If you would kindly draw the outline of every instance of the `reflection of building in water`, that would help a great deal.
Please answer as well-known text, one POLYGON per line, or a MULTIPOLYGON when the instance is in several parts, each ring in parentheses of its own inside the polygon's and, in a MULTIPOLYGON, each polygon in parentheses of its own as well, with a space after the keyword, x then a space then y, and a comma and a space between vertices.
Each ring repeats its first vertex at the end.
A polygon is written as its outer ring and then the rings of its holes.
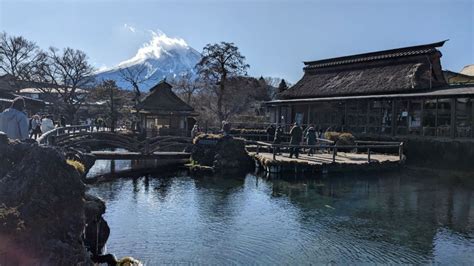
POLYGON ((279 124, 289 124, 296 122, 305 125, 314 124, 322 130, 330 129, 340 131, 346 131, 360 136, 389 137, 396 136, 406 138, 421 136, 427 138, 474 138, 474 83, 465 83, 454 85, 445 79, 440 62, 441 54, 436 48, 443 46, 444 41, 436 43, 334 58, 316 61, 304 62, 304 75, 296 84, 279 95, 279 99, 267 103, 271 122, 279 124))
POLYGON ((474 230, 474 200, 472 188, 467 188, 460 184, 452 184, 448 179, 436 176, 432 173, 405 172, 402 177, 397 173, 386 173, 383 177, 371 176, 362 177, 353 175, 332 177, 322 180, 308 180, 301 182, 278 180, 273 181, 273 196, 287 196, 289 201, 300 209, 304 219, 313 219, 315 211, 320 215, 316 218, 323 220, 331 219, 330 225, 339 230, 358 231, 360 239, 375 240, 408 247, 422 252, 429 255, 433 252, 433 244, 440 229, 447 228, 464 235, 470 235, 474 230))

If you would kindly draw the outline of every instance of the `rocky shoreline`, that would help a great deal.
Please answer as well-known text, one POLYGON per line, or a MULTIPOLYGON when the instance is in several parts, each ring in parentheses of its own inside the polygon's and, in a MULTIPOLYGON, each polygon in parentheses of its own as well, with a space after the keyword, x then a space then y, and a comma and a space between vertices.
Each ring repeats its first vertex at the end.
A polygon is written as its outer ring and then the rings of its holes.
POLYGON ((86 187, 82 180, 83 174, 67 163, 65 153, 57 148, 40 146, 35 142, 22 142, 9 140, 4 134, 0 134, 0 265, 18 264, 23 265, 92 265, 91 255, 101 250, 108 237, 108 226, 101 216, 105 211, 105 203, 100 199, 85 193, 86 187))

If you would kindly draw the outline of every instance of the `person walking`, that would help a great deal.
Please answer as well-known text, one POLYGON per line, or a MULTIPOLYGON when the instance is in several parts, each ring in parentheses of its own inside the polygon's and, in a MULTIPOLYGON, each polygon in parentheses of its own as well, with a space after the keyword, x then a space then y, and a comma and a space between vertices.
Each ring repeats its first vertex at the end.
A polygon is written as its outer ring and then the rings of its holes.
MULTIPOLYGON (((316 143, 317 137, 315 128, 312 126, 310 126, 307 131, 305 136, 307 143, 307 145, 316 145, 316 143)), ((308 152, 308 156, 311 156, 313 153, 314 155, 314 148, 309 148, 308 152)))
POLYGON ((200 130, 199 129, 199 125, 196 123, 193 127, 191 131, 191 138, 193 139, 198 135, 200 130))
POLYGON ((292 145, 290 148, 290 154, 289 156, 291 159, 294 154, 297 159, 299 155, 299 149, 298 144, 299 146, 302 139, 302 128, 296 123, 294 123, 294 124, 290 131, 290 137, 291 135, 290 141, 290 145, 292 145))
POLYGON ((266 130, 267 136, 267 140, 269 141, 273 139, 275 135, 275 131, 276 131, 275 125, 271 124, 266 130))
POLYGON ((66 127, 66 119, 63 114, 62 116, 61 114, 60 119, 60 126, 62 127, 66 127))
POLYGON ((41 126, 40 126, 42 134, 43 134, 54 129, 55 127, 53 122, 52 117, 51 115, 47 115, 47 116, 43 118, 41 122, 41 126))
POLYGON ((41 117, 40 119, 39 115, 35 115, 31 118, 30 122, 31 126, 30 138, 34 138, 36 140, 40 135, 41 137, 41 117))
POLYGON ((13 100, 10 108, 5 109, 0 115, 0 131, 2 131, 11 139, 24 140, 28 138, 28 129, 29 125, 27 115, 23 112, 25 108, 25 103, 23 97, 18 97, 13 100))
MULTIPOLYGON (((280 125, 276 128, 273 141, 273 144, 281 144, 283 137, 284 131, 283 133, 283 129, 280 125)), ((276 147, 275 149, 275 153, 278 154, 280 154, 280 147, 276 147)))

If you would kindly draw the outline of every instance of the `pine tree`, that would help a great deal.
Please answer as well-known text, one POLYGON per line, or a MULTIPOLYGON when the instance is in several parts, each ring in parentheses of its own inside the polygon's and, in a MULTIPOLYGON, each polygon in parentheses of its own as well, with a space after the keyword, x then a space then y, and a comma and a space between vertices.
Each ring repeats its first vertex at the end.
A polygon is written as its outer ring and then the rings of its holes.
POLYGON ((278 93, 281 93, 288 89, 288 87, 284 79, 282 79, 278 87, 278 93))

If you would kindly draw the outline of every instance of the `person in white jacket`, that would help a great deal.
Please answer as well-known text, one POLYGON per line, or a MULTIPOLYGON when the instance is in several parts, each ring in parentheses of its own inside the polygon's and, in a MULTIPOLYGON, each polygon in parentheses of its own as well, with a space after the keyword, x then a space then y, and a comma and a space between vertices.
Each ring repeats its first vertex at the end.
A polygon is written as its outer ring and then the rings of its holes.
POLYGON ((50 115, 49 115, 42 119, 41 124, 41 130, 43 134, 49 131, 54 129, 55 127, 50 115))
POLYGON ((23 112, 25 108, 25 103, 23 97, 18 97, 13 100, 10 108, 8 108, 0 114, 0 131, 4 132, 10 139, 14 139, 23 140, 28 138, 28 127, 29 127, 27 115, 23 112))

